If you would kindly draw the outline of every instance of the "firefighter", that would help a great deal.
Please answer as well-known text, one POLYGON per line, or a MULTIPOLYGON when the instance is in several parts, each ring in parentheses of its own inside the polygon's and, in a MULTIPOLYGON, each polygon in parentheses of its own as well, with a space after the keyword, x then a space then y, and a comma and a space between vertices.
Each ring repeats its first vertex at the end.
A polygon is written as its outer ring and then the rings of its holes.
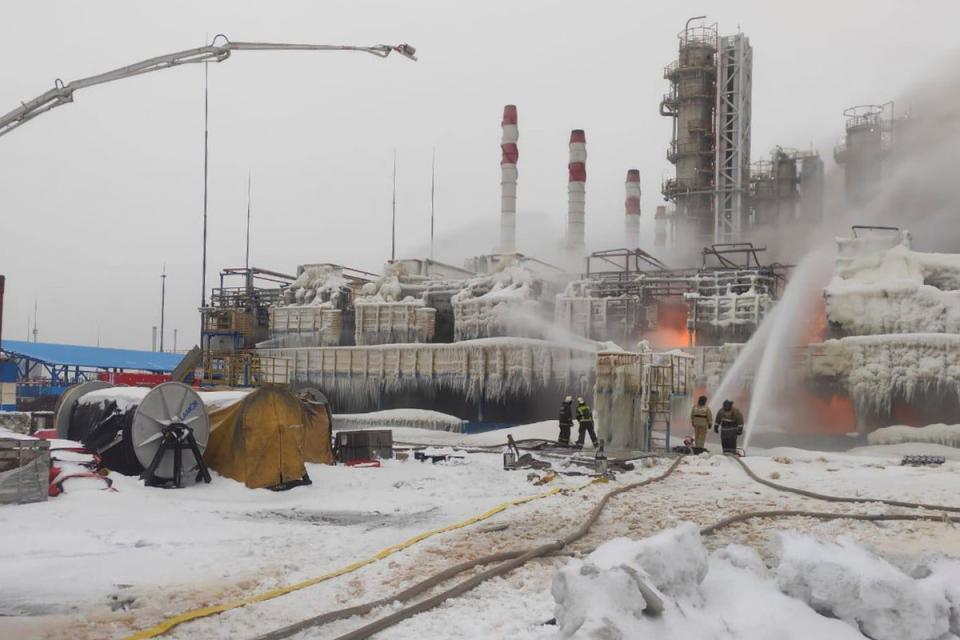
POLYGON ((737 438, 742 434, 744 421, 742 414, 739 410, 733 407, 733 401, 729 400, 725 400, 721 410, 717 412, 713 430, 720 433, 721 437, 721 441, 724 453, 736 453, 737 449, 737 438))
POLYGON ((700 449, 704 449, 706 435, 713 421, 712 413, 710 409, 707 405, 707 396, 701 395, 698 399, 697 403, 691 410, 690 417, 695 436, 695 441, 694 446, 700 449))
POLYGON ((591 408, 587 405, 582 397, 578 397, 576 413, 579 428, 577 446, 582 448, 584 444, 586 434, 588 433, 595 449, 598 445, 598 439, 594 427, 593 418, 591 408))
POLYGON ((562 400, 559 416, 559 425, 560 433, 558 441, 563 446, 568 446, 570 442, 571 429, 573 425, 573 418, 572 397, 568 395, 562 400))

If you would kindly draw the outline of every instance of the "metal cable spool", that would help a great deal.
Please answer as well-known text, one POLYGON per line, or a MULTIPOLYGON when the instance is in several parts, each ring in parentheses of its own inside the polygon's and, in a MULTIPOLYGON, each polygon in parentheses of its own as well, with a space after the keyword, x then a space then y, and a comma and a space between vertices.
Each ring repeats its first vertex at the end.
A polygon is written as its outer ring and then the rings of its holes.
MULTIPOLYGON (((161 446, 165 431, 173 428, 190 429, 201 454, 206 448, 210 432, 210 425, 206 409, 200 397, 190 386, 177 382, 167 382, 154 387, 143 399, 137 407, 133 417, 130 431, 133 448, 138 460, 148 469, 161 446)), ((167 451, 156 467, 154 473, 155 477, 176 480, 174 456, 167 451)), ((183 451, 183 470, 187 477, 194 477, 200 465, 192 451, 183 451)))
POLYGON ((134 387, 117 387, 100 382, 80 385, 69 390, 70 396, 65 395, 56 415, 58 433, 62 436, 81 441, 89 449, 100 455, 106 468, 128 475, 144 474, 149 469, 149 481, 173 481, 179 485, 181 478, 193 479, 202 466, 202 454, 209 440, 210 426, 207 411, 200 397, 191 387, 179 382, 167 382, 150 389, 134 387), (188 446, 189 436, 195 441, 199 457, 188 446), (165 450, 151 470, 151 465, 166 440, 165 450), (175 464, 178 453, 181 463, 178 471, 175 464), (184 443, 177 452, 175 443, 184 443))

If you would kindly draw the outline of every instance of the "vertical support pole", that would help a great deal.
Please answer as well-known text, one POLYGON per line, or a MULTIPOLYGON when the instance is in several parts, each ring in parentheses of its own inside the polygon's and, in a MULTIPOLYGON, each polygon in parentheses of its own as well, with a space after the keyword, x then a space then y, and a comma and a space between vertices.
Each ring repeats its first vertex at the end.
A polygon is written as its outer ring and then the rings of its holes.
MULTIPOLYGON (((206 299, 207 253, 207 240, 208 230, 207 225, 208 215, 208 139, 209 135, 208 126, 209 121, 208 82, 208 63, 204 63, 204 146, 203 169, 203 215, 202 238, 202 266, 201 289, 201 308, 206 307, 206 299)), ((203 330, 203 325, 201 320, 201 337, 203 330)))

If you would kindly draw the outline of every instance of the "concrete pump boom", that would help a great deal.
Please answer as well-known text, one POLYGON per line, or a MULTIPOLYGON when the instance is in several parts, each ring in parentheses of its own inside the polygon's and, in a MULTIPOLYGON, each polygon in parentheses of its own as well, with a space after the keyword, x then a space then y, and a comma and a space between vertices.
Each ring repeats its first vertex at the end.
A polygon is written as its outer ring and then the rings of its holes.
POLYGON ((209 45, 155 57, 100 74, 84 78, 65 84, 59 78, 55 82, 55 87, 0 117, 0 137, 39 115, 59 106, 73 101, 73 94, 76 90, 184 64, 206 62, 221 62, 229 57, 233 50, 247 50, 275 51, 280 50, 307 51, 360 51, 384 58, 394 51, 416 61, 415 48, 407 44, 362 46, 244 42, 231 42, 224 34, 217 34, 209 45))

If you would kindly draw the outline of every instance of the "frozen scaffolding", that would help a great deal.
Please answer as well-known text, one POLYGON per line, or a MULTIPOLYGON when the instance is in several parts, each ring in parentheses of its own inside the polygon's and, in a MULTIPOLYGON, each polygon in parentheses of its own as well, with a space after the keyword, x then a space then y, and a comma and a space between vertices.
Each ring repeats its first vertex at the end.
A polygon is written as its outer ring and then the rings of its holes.
POLYGON ((641 353, 621 352, 602 352, 597 355, 594 400, 600 435, 611 449, 643 450, 670 449, 670 428, 675 416, 684 412, 689 406, 689 397, 692 392, 694 356, 678 352, 657 353, 646 351, 641 353))

